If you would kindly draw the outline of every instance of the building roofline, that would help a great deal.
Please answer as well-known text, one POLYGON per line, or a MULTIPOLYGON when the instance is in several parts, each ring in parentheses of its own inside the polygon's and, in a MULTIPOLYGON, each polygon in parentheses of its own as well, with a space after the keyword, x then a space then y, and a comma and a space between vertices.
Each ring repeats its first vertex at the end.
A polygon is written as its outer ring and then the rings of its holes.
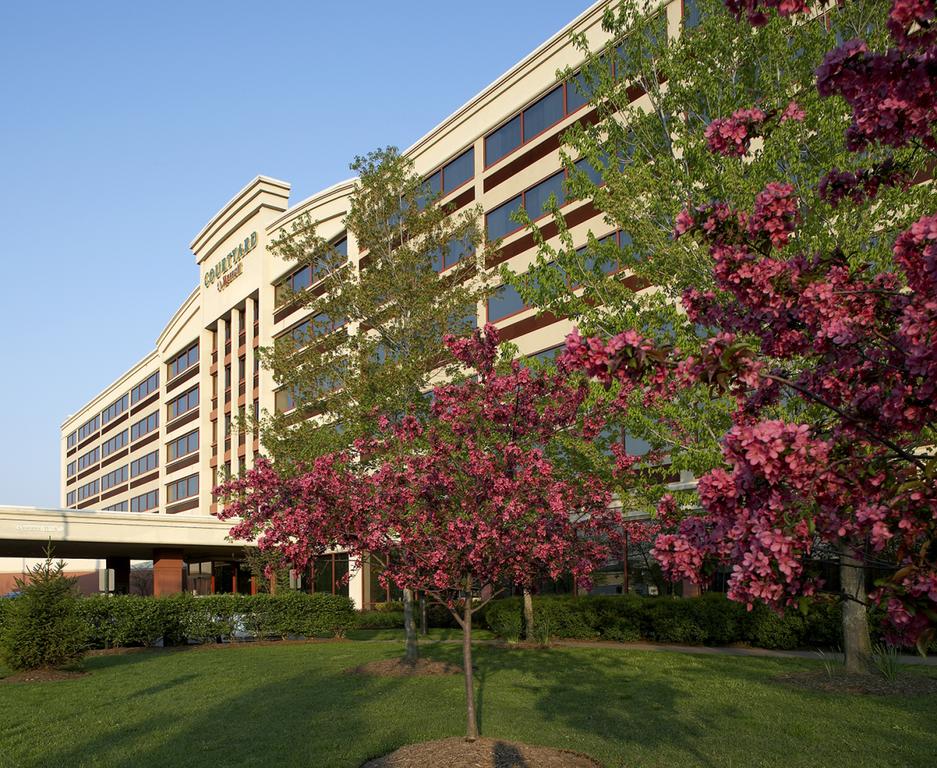
POLYGON ((266 184, 282 191, 287 199, 291 188, 291 183, 263 175, 257 175, 236 194, 214 215, 189 244, 190 251, 197 252, 210 237, 212 233, 229 219, 242 200, 250 193, 253 188, 266 184))
POLYGON ((174 326, 183 316, 186 311, 198 300, 200 293, 200 289, 197 285, 172 316, 156 340, 156 349, 159 350, 163 342, 170 333, 174 326))
POLYGON ((266 233, 271 233, 280 228, 298 214, 302 209, 312 207, 316 204, 325 203, 330 198, 336 197, 351 191, 359 177, 351 177, 340 181, 294 204, 266 226, 266 233))

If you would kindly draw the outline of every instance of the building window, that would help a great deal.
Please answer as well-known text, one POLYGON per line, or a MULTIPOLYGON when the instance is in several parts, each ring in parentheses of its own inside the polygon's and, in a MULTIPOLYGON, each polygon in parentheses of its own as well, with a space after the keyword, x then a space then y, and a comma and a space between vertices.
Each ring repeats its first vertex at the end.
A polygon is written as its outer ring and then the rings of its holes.
POLYGON ((77 441, 81 442, 94 433, 98 431, 100 424, 100 416, 96 416, 79 427, 77 431, 77 441))
POLYGON ((76 474, 76 461, 68 462, 67 469, 67 477, 71 477, 76 474))
MULTIPOLYGON (((460 155, 426 178, 425 185, 426 190, 434 195, 445 195, 459 187, 474 177, 474 147, 471 147, 460 155)), ((426 201, 422 200, 420 207, 422 208, 426 201)))
POLYGON ((129 406, 129 395, 125 394, 102 412, 101 416, 102 424, 107 424, 126 410, 129 406))
POLYGON ((158 507, 158 488, 151 491, 130 499, 130 512, 144 512, 149 511, 158 507))
POLYGON ((495 322, 523 311, 526 306, 516 289, 510 285, 503 285, 487 298, 487 322, 495 322))
POLYGON ((76 502, 76 491, 71 491, 67 493, 67 503, 66 501, 67 506, 73 506, 76 502))
POLYGON ((102 492, 126 482, 128 478, 128 469, 127 464, 121 467, 108 473, 101 478, 101 488, 102 492))
POLYGON ((98 447, 96 447, 77 458, 77 468, 79 472, 95 464, 99 461, 100 456, 98 447))
POLYGON ((294 385, 278 389, 275 394, 275 408, 278 413, 284 413, 295 409, 300 402, 298 385, 294 385))
POLYGON ((70 433, 67 437, 67 448, 70 449, 76 446, 77 440, 77 430, 70 433))
MULTIPOLYGON (((304 290, 324 278, 330 271, 333 257, 330 253, 330 259, 316 260, 313 265, 306 264, 298 268, 278 283, 275 290, 277 303, 281 302, 289 292, 299 292, 304 290)), ((348 237, 344 235, 332 243, 330 247, 334 253, 347 258, 348 252, 348 237)))
POLYGON ((157 429, 159 424, 159 411, 150 414, 131 426, 131 442, 157 429))
MULTIPOLYGON (((198 362, 198 342, 196 341, 189 347, 170 360, 168 364, 168 377, 171 380, 198 362)), ((230 334, 230 322, 226 326, 228 334, 230 334)), ((229 341, 230 335, 227 336, 229 341)))
POLYGON ((130 467, 130 476, 135 477, 154 470, 158 468, 158 450, 149 453, 142 457, 131 462, 130 467))
POLYGON ((111 454, 124 447, 128 443, 129 429, 125 429, 106 441, 102 445, 102 457, 106 457, 111 454))
POLYGON ((103 507, 103 511, 119 511, 124 512, 128 511, 128 502, 125 500, 108 506, 103 507))
POLYGON ((159 383, 159 372, 151 374, 147 379, 136 386, 131 391, 131 403, 132 405, 144 399, 157 390, 159 383))
POLYGON ((316 557, 313 561, 312 570, 312 592, 321 593, 349 596, 349 588, 347 576, 349 572, 349 560, 347 552, 316 557))
POLYGON ((168 413, 168 420, 170 421, 190 411, 198 406, 199 400, 199 387, 197 385, 168 403, 167 407, 168 413))
POLYGON ((96 479, 77 488, 77 499, 79 502, 87 498, 97 495, 99 491, 99 481, 96 479))
POLYGON ((524 144, 528 143, 585 105, 588 100, 579 89, 591 96, 591 89, 587 87, 585 76, 580 71, 572 79, 556 87, 517 114, 485 137, 485 166, 489 167, 524 144))
POLYGON ((560 171, 537 184, 486 214, 486 227, 488 240, 493 241, 519 230, 523 226, 512 219, 512 214, 521 208, 526 210, 531 220, 535 220, 544 215, 544 209, 551 196, 555 197, 557 206, 562 206, 565 202, 565 191, 564 187, 565 171, 560 171))
POLYGON ((474 254, 474 249, 468 238, 454 238, 446 244, 445 248, 437 248, 433 250, 431 257, 434 270, 440 272, 453 266, 465 258, 474 254))
POLYGON ((167 503, 169 504, 184 499, 197 496, 198 492, 198 474, 194 474, 173 482, 167 485, 167 503))
POLYGON ((199 446, 198 431, 197 429, 174 440, 167 445, 167 461, 171 462, 197 451, 199 446))

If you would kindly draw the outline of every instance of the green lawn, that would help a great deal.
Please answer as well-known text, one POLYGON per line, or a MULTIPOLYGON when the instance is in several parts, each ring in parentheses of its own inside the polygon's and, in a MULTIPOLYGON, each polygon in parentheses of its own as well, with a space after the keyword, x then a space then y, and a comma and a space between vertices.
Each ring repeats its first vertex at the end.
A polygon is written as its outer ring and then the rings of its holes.
MULTIPOLYGON (((381 679, 350 676, 343 671, 367 660, 399 654, 400 644, 387 642, 335 642, 167 651, 89 658, 84 665, 93 674, 77 680, 44 684, 0 686, 0 766, 133 766, 258 766, 349 767, 409 742, 461 734, 463 727, 462 678, 381 679)), ((937 753, 937 697, 881 698, 799 692, 771 682, 772 675, 814 664, 806 661, 720 657, 610 649, 563 648, 524 650, 479 646, 476 657, 481 731, 484 735, 569 748, 591 754, 609 766, 808 767, 934 766, 937 753)), ((427 646, 425 654, 457 661, 460 649, 453 643, 427 646)))

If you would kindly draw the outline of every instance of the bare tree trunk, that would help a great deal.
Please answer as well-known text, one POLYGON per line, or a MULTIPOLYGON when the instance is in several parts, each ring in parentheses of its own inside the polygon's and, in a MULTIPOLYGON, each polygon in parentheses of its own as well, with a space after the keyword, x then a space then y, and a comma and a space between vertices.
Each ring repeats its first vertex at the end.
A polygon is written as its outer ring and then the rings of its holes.
POLYGON ((413 593, 411 589, 403 589, 404 618, 405 640, 406 643, 405 661, 410 664, 415 664, 419 656, 417 641, 416 626, 414 618, 413 603, 413 593))
POLYGON ((529 589, 523 589, 523 610, 524 638, 528 641, 534 640, 534 610, 532 600, 532 595, 529 589))
POLYGON ((846 672, 853 674, 871 674, 872 664, 872 655, 867 612, 867 599, 863 563, 857 558, 855 549, 846 541, 841 541, 838 546, 840 558, 840 575, 842 598, 842 629, 846 672))
POLYGON ((427 602, 425 593, 421 593, 419 602, 421 619, 420 628, 420 633, 423 637, 428 635, 428 625, 427 602))
POLYGON ((463 632, 463 660, 466 691, 467 722, 466 733, 466 741, 473 742, 478 738, 478 731, 475 707, 474 684, 473 678, 471 637, 472 631, 472 614, 471 577, 467 577, 466 582, 465 602, 463 612, 462 626, 463 632))

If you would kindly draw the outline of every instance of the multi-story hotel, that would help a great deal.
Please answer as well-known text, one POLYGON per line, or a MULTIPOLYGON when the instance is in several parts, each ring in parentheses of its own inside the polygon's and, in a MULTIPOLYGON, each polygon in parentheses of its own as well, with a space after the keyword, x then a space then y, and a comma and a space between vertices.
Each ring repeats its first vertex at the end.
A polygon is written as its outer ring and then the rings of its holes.
MULTIPOLYGON (((61 505, 73 510, 106 510, 158 517, 209 515, 216 509, 211 491, 221 471, 248 468, 263 451, 256 435, 236 432, 237 415, 252 411, 284 411, 294 407, 288 392, 277 392, 271 373, 258 365, 258 351, 308 319, 306 309, 277 305, 277 288, 285 283, 298 290, 313 287, 310 271, 284 261, 269 250, 277 235, 304 213, 319 223, 319 232, 345 250, 351 265, 358 265, 358 245, 342 226, 355 181, 343 181, 291 206, 289 183, 258 175, 215 214, 189 244, 199 270, 195 288, 139 362, 63 423, 61 438, 61 505)), ((583 33, 593 50, 608 41, 600 23, 606 2, 598 2, 405 151, 417 169, 455 210, 480 203, 488 239, 501 241, 499 249, 481 248, 479 256, 488 268, 505 262, 520 273, 536 257, 533 237, 509 217, 521 205, 535 218, 550 195, 564 202, 564 172, 560 158, 561 136, 571 124, 595 122, 597 113, 573 84, 556 79, 558 71, 581 65, 581 55, 570 41, 570 33, 583 33)), ((558 347, 571 328, 570 321, 535 315, 511 288, 503 288, 478 307, 478 323, 492 322, 528 356, 558 347)), ((163 574, 156 591, 250 589, 249 574, 228 562, 190 562, 181 548, 154 551, 155 568, 163 574)), ((316 590, 348 590, 360 605, 378 599, 376 581, 363 572, 344 585, 348 556, 337 554, 317 565, 311 584, 316 590)), ((590 230, 599 238, 617 234, 588 200, 569 201, 561 207, 577 243, 585 244, 590 230)), ((662 7, 670 36, 679 33, 684 4, 678 0, 662 7)), ((546 221, 544 235, 556 236, 555 224, 546 221)))

